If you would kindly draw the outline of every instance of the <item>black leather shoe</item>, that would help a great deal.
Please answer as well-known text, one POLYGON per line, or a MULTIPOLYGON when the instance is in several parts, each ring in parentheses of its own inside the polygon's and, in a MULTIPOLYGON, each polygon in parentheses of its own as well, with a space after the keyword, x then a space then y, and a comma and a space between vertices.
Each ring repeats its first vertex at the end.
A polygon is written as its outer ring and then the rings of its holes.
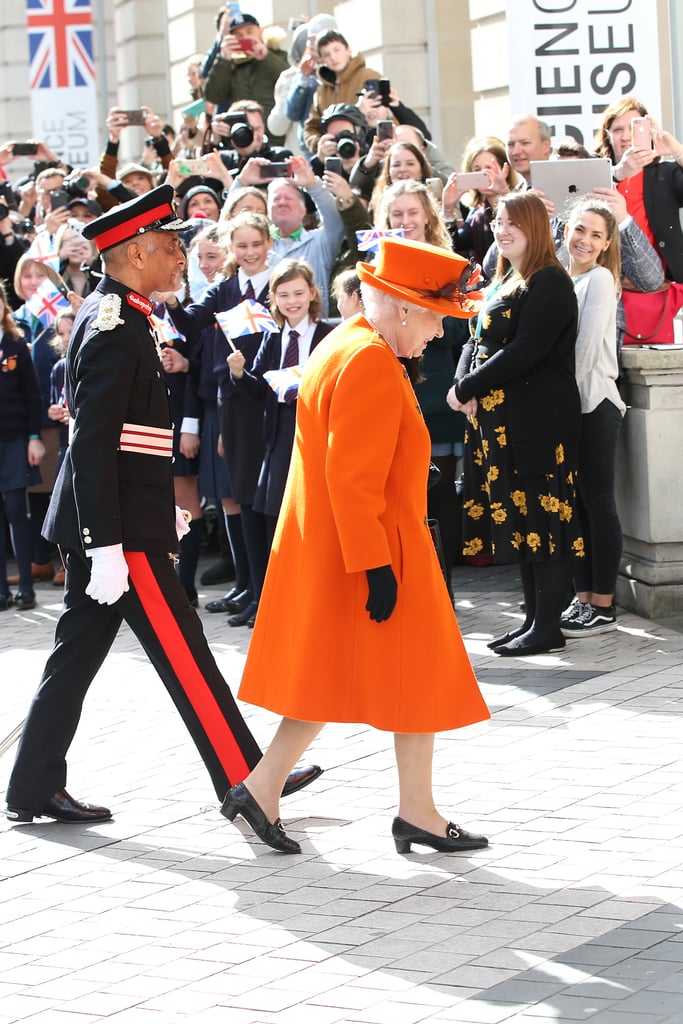
POLYGON ((293 770, 289 775, 282 790, 281 796, 286 797, 304 788, 319 777, 324 770, 318 765, 309 765, 302 768, 293 770))
POLYGON ((512 640, 526 632, 528 627, 520 627, 519 629, 507 632, 503 635, 487 643, 487 649, 495 650, 502 645, 509 643, 512 640))
POLYGON ((241 589, 234 587, 221 598, 210 601, 205 606, 206 610, 211 613, 226 613, 235 611, 234 604, 235 599, 245 592, 241 589))
POLYGON ((20 610, 30 610, 36 607, 36 601, 35 594, 31 592, 24 593, 17 593, 13 602, 14 607, 20 610))
POLYGON ((203 573, 200 578, 200 582, 202 586, 208 586, 231 582, 235 577, 235 571, 231 559, 227 558, 220 561, 203 573))
POLYGON ((228 623, 231 627, 248 626, 251 620, 252 628, 253 626, 258 606, 255 602, 251 602, 242 612, 228 617, 228 623))
POLYGON ((245 589, 232 598, 231 599, 227 606, 227 610, 234 614, 239 614, 245 611, 253 602, 253 595, 249 589, 245 589))
POLYGON ((558 630, 557 635, 546 639, 535 639, 531 638, 526 640, 521 637, 516 638, 495 648, 494 653, 504 657, 515 657, 530 656, 545 653, 557 652, 563 650, 566 645, 566 640, 558 630))
POLYGON ((12 606, 13 602, 13 598, 11 593, 9 594, 0 596, 0 611, 6 610, 12 606))
POLYGON ((280 852, 291 854, 301 854, 300 844, 286 835, 280 819, 270 824, 261 808, 242 782, 228 791, 221 807, 221 813, 232 822, 237 814, 241 814, 259 838, 270 847, 280 852))
POLYGON ((430 833, 411 825, 399 817, 395 817, 392 826, 392 833, 398 853, 411 853, 411 843, 427 846, 439 852, 460 852, 488 847, 488 840, 485 836, 473 834, 452 823, 448 823, 445 834, 441 836, 430 833))
POLYGON ((112 812, 107 808, 82 802, 70 796, 66 790, 60 790, 52 796, 43 809, 39 813, 7 805, 6 816, 9 820, 22 823, 31 823, 34 817, 48 817, 64 823, 88 823, 104 821, 112 819, 112 812))

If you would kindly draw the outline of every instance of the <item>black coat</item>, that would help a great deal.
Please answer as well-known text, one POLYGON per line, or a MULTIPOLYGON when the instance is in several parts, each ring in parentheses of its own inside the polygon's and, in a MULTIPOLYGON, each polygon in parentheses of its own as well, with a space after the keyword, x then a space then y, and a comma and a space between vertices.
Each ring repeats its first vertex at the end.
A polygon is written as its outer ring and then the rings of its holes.
POLYGON ((67 356, 65 388, 68 407, 75 422, 71 442, 56 482, 43 529, 44 536, 65 548, 87 552, 93 548, 122 543, 125 550, 163 553, 177 550, 171 457, 120 451, 119 444, 124 423, 171 429, 168 394, 150 322, 142 310, 126 301, 129 295, 143 305, 147 301, 111 277, 105 276, 83 305, 76 318, 67 356), (120 324, 108 328, 95 326, 103 296, 113 294, 121 299, 120 324))
POLYGON ((555 447, 560 441, 565 447, 568 465, 576 466, 581 413, 575 375, 575 350, 578 316, 576 295, 569 275, 561 267, 548 266, 535 273, 526 287, 518 291, 512 303, 507 344, 475 369, 471 369, 474 341, 465 346, 456 372, 455 385, 457 398, 464 403, 473 397, 481 398, 494 388, 504 388, 507 395, 509 441, 515 466, 522 476, 536 476, 552 471, 555 464, 555 447))
POLYGON ((667 267, 667 278, 683 284, 683 229, 681 225, 680 212, 683 205, 683 169, 676 163, 668 161, 661 161, 646 166, 643 171, 643 198, 648 220, 655 238, 656 248, 667 267))

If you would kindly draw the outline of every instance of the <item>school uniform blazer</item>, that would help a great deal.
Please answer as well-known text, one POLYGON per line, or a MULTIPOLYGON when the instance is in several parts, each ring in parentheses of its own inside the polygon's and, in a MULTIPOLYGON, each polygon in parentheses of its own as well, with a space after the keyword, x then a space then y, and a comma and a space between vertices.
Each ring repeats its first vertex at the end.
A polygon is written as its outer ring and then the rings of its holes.
POLYGON ((46 538, 66 548, 87 553, 92 548, 122 543, 125 550, 159 553, 177 551, 171 453, 162 456, 120 450, 123 424, 170 430, 171 424, 167 389, 150 322, 140 307, 146 300, 109 276, 105 276, 78 312, 67 354, 65 389, 68 408, 74 420, 72 438, 55 486, 43 529, 46 538), (121 304, 118 317, 103 316, 104 296, 117 296, 121 304))
MULTIPOLYGON (((232 380, 237 390, 256 398, 265 399, 264 426, 264 434, 266 449, 272 449, 275 444, 280 416, 285 409, 295 412, 296 402, 289 406, 278 401, 277 397, 262 375, 269 370, 280 369, 282 360, 282 334, 279 332, 265 337, 254 360, 251 370, 245 371, 239 380, 232 380)), ((325 321, 319 321, 316 325, 311 343, 310 349, 311 353, 322 339, 333 330, 333 325, 325 321)))

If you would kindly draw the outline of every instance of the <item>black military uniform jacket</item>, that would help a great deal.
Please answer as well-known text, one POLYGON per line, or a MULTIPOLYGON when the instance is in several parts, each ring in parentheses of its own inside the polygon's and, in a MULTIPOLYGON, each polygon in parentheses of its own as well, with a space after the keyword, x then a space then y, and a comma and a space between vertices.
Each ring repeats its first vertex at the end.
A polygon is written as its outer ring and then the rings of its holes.
POLYGON ((107 275, 84 303, 76 318, 67 354, 65 389, 67 404, 74 422, 71 442, 56 483, 43 528, 44 536, 63 547, 88 553, 89 549, 122 543, 124 550, 164 553, 177 550, 172 474, 171 425, 167 390, 156 343, 147 314, 152 303, 107 275))

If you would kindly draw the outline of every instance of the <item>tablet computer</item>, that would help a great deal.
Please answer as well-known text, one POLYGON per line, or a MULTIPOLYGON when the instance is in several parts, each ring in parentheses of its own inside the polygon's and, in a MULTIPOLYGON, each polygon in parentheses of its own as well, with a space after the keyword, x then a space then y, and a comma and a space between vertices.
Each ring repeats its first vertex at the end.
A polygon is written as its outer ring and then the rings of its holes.
POLYGON ((554 203, 557 216, 563 216, 577 199, 599 186, 613 188, 611 160, 604 158, 591 158, 589 159, 561 159, 530 162, 530 173, 531 187, 539 190, 554 203))

